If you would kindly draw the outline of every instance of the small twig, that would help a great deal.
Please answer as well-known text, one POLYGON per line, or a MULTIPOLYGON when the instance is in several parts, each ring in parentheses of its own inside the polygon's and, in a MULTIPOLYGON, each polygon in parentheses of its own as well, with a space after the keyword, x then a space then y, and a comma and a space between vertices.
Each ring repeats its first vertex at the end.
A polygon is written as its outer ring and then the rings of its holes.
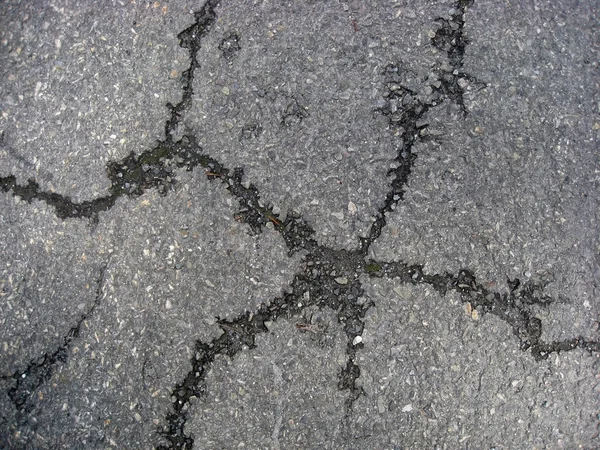
POLYGON ((282 225, 282 222, 277 219, 273 216, 269 214, 268 216, 267 214, 267 218, 272 221, 275 225, 279 226, 282 225))
POLYGON ((308 331, 313 333, 318 334, 318 330, 315 329, 312 325, 305 323, 296 323, 295 325, 297 329, 301 330, 302 331, 308 331))

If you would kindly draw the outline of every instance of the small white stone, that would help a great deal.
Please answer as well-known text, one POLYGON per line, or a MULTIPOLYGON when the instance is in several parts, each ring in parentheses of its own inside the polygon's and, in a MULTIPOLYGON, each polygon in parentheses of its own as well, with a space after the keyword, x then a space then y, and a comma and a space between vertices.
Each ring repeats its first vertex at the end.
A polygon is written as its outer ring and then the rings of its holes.
POLYGON ((353 339, 353 345, 357 345, 363 341, 362 336, 359 335, 357 336, 353 339))
POLYGON ((351 201, 348 204, 348 210, 350 215, 356 215, 358 210, 357 206, 351 201))
POLYGON ((402 408, 402 412, 411 412, 413 409, 412 404, 408 404, 406 405, 402 408))
POLYGON ((165 303, 165 308, 168 310, 172 308, 172 303, 171 301, 167 299, 165 303))

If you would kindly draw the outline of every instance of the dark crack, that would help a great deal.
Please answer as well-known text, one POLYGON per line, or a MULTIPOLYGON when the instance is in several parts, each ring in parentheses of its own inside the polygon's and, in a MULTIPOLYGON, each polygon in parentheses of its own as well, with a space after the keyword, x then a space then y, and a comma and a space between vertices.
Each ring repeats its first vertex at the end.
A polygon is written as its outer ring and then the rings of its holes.
POLYGON ((60 219, 77 218, 84 218, 91 219, 93 223, 97 223, 99 219, 99 213, 106 211, 113 207, 117 199, 122 196, 135 197, 139 196, 150 189, 155 188, 164 196, 176 182, 175 170, 181 168, 192 170, 199 165, 208 167, 210 159, 201 154, 201 149, 197 146, 193 137, 184 136, 181 140, 174 142, 159 142, 155 148, 145 151, 138 155, 132 153, 122 160, 114 162, 110 162, 107 166, 107 176, 111 181, 110 194, 90 201, 74 202, 69 196, 43 191, 35 180, 30 180, 24 185, 18 184, 15 176, 0 177, 0 189, 5 192, 9 192, 30 203, 34 200, 42 201, 54 208, 56 214, 60 219))
POLYGON ((308 116, 307 108, 300 103, 296 98, 292 97, 291 100, 286 107, 282 115, 281 124, 287 126, 291 126, 299 124, 303 120, 308 116))
POLYGON ((464 31, 465 20, 464 16, 468 8, 473 5, 474 0, 460 0, 454 5, 453 12, 449 19, 439 18, 435 20, 440 26, 431 41, 432 45, 439 50, 447 55, 448 65, 443 65, 437 69, 436 74, 439 80, 435 80, 430 84, 434 92, 440 96, 450 99, 457 104, 466 116, 467 111, 464 101, 464 96, 468 87, 472 85, 479 90, 487 86, 487 84, 462 71, 466 47, 469 42, 464 31))
POLYGON ((165 141, 157 143, 155 147, 138 155, 132 153, 122 160, 108 163, 107 168, 107 175, 111 182, 108 195, 84 202, 75 202, 68 196, 43 191, 35 180, 30 180, 24 185, 18 184, 15 176, 0 177, 0 191, 9 192, 30 203, 34 200, 42 201, 53 207, 57 216, 62 219, 73 218, 86 218, 97 224, 99 213, 111 209, 119 197, 125 196, 134 197, 142 194, 149 189, 156 188, 163 196, 175 183, 174 169, 185 167, 188 170, 192 170, 199 164, 206 168, 208 163, 199 153, 193 137, 185 136, 176 142, 172 136, 177 130, 184 113, 190 107, 193 96, 193 83, 195 71, 199 68, 198 53, 202 36, 207 34, 216 18, 214 8, 218 2, 209 0, 195 16, 195 23, 179 34, 180 45, 189 50, 190 66, 181 76, 182 100, 175 105, 167 104, 172 116, 165 123, 165 141))
POLYGON ((433 46, 442 52, 446 53, 452 67, 457 68, 462 67, 465 52, 468 41, 464 32, 464 26, 465 24, 464 15, 468 7, 473 6, 474 0, 460 0, 454 6, 450 19, 439 18, 435 20, 441 25, 431 40, 433 46))
POLYGON ((94 301, 90 307, 81 317, 75 325, 66 334, 62 339, 61 345, 53 351, 46 353, 40 357, 30 361, 25 369, 9 375, 2 376, 1 379, 6 380, 13 380, 12 385, 7 391, 8 395, 20 414, 25 414, 30 411, 33 406, 31 399, 31 395, 51 377, 57 363, 66 363, 71 343, 79 337, 82 324, 91 317, 94 311, 101 301, 107 266, 103 266, 96 281, 96 289, 94 301))
POLYGON ((189 68, 183 72, 181 77, 182 89, 182 98, 180 102, 175 105, 170 104, 166 105, 171 109, 171 118, 166 121, 165 128, 165 134, 168 143, 173 141, 172 135, 178 128, 184 113, 191 105, 193 97, 193 84, 195 72, 200 66, 198 58, 198 53, 201 47, 201 40, 210 30, 216 19, 215 7, 219 2, 214 0, 208 0, 200 10, 194 14, 195 22, 189 27, 178 34, 181 48, 188 49, 190 62, 189 68))
POLYGON ((292 284, 290 293, 274 300, 269 305, 263 305, 254 313, 247 312, 230 321, 220 319, 216 321, 224 332, 208 344, 198 340, 195 345, 195 354, 191 360, 192 369, 188 373, 182 382, 175 387, 172 392, 172 411, 167 416, 167 427, 159 433, 169 444, 156 447, 160 449, 193 449, 194 438, 185 435, 185 426, 187 422, 187 413, 190 403, 193 399, 202 397, 206 389, 205 380, 209 369, 217 356, 222 355, 233 357, 245 347, 251 349, 255 347, 255 338, 257 334, 269 331, 264 322, 275 321, 280 317, 291 317, 297 315, 305 308, 315 303, 305 300, 304 292, 310 292, 313 288, 311 280, 302 275, 297 275, 292 284), (304 299, 302 303, 299 299, 304 299))
MULTIPOLYGON (((392 276, 414 284, 427 282, 443 295, 449 290, 459 291, 463 299, 482 311, 495 314, 510 324, 514 333, 520 339, 522 350, 532 349, 532 354, 538 360, 547 356, 550 351, 569 350, 581 346, 594 351, 598 344, 580 339, 550 344, 541 343, 541 323, 528 308, 532 305, 548 305, 552 299, 544 295, 536 296, 542 288, 529 283, 518 289, 519 283, 515 280, 515 289, 509 294, 502 295, 489 291, 476 283, 471 273, 465 270, 456 275, 428 275, 423 273, 422 267, 364 261, 370 245, 379 237, 386 224, 386 214, 394 209, 403 196, 416 156, 412 150, 417 141, 428 139, 423 131, 427 126, 424 119, 428 111, 445 99, 455 102, 466 113, 463 97, 465 92, 464 81, 477 82, 475 78, 460 71, 467 41, 463 33, 465 10, 473 2, 459 1, 450 20, 439 19, 441 26, 431 43, 446 53, 451 65, 449 70, 443 73, 438 85, 434 85, 433 96, 427 101, 419 100, 416 94, 402 85, 401 66, 390 64, 384 73, 386 105, 379 111, 387 117, 391 133, 398 137, 396 165, 389 173, 393 178, 383 206, 379 209, 368 236, 361 239, 361 247, 355 251, 336 251, 317 244, 313 237, 314 231, 299 217, 289 217, 282 224, 270 207, 263 206, 257 189, 252 186, 244 188, 241 183, 241 170, 232 176, 224 172, 219 175, 239 202, 242 209, 239 218, 258 232, 269 219, 283 236, 290 253, 302 249, 308 251, 306 268, 302 276, 303 286, 298 290, 298 275, 294 280, 292 293, 259 310, 256 320, 248 313, 230 322, 219 322, 224 334, 212 344, 197 343, 198 347, 211 350, 206 358, 202 358, 202 371, 195 366, 186 379, 192 378, 191 386, 204 386, 206 366, 212 364, 215 354, 226 354, 231 357, 245 347, 253 348, 255 335, 266 331, 265 320, 276 321, 283 311, 289 316, 299 314, 303 308, 313 304, 335 310, 347 336, 346 363, 339 375, 338 389, 350 391, 346 404, 347 415, 363 391, 356 383, 361 373, 355 354, 363 346, 356 339, 364 330, 364 315, 373 303, 359 303, 363 291, 357 276, 366 272, 373 276, 392 276), (252 325, 248 324, 249 317, 260 322, 252 325)), ((174 412, 168 416, 169 426, 162 435, 169 440, 172 448, 191 448, 194 440, 183 432, 187 418, 185 410, 195 389, 187 390, 185 396, 174 398, 174 412)), ((282 123, 288 125, 299 122, 305 117, 303 109, 294 98, 284 113, 282 123)))
MULTIPOLYGON (((165 138, 152 149, 107 164, 107 173, 112 184, 106 196, 80 203, 74 202, 67 196, 43 191, 35 180, 20 186, 14 176, 0 178, 0 189, 29 202, 40 200, 53 207, 58 218, 87 218, 97 223, 100 212, 109 210, 121 196, 136 197, 153 188, 164 196, 177 183, 176 170, 202 168, 209 180, 220 181, 237 201, 236 220, 247 224, 252 232, 259 234, 268 223, 281 234, 289 253, 304 252, 304 265, 295 276, 288 292, 251 312, 246 312, 232 320, 216 320, 223 334, 209 342, 197 341, 189 372, 173 389, 171 409, 166 417, 167 426, 159 431, 163 443, 158 449, 192 449, 195 440, 185 432, 189 409, 194 399, 201 399, 206 391, 206 375, 218 355, 234 358, 241 350, 256 348, 256 336, 269 331, 265 323, 298 316, 308 307, 329 308, 336 312, 338 321, 346 336, 346 362, 338 375, 338 389, 347 391, 346 414, 350 413, 356 400, 365 392, 356 384, 361 374, 357 354, 363 347, 360 338, 364 330, 364 317, 373 303, 365 300, 360 275, 389 278, 408 284, 427 284, 443 295, 454 290, 477 311, 495 315, 510 325, 523 350, 530 350, 536 360, 546 359, 551 353, 579 348, 592 352, 600 352, 600 343, 580 337, 547 343, 541 340, 542 322, 534 315, 534 307, 548 307, 553 299, 543 293, 544 285, 509 279, 510 293, 500 293, 488 290, 466 269, 454 274, 425 274, 422 265, 408 265, 401 262, 365 261, 369 248, 380 236, 386 225, 386 215, 393 211, 403 198, 416 158, 413 146, 428 139, 426 114, 444 101, 454 102, 466 114, 464 96, 471 85, 481 87, 486 85, 462 70, 468 40, 464 31, 466 10, 473 4, 473 0, 457 0, 449 17, 436 19, 439 27, 430 43, 447 59, 434 70, 436 79, 426 80, 431 95, 421 96, 403 84, 403 63, 390 63, 382 74, 385 105, 376 111, 387 118, 389 131, 396 139, 396 150, 389 187, 367 236, 361 237, 359 249, 353 251, 332 249, 318 244, 311 226, 298 214, 292 212, 283 217, 274 212, 274 206, 262 200, 258 188, 244 180, 243 168, 228 168, 205 152, 190 132, 175 140, 183 119, 193 100, 193 84, 196 71, 200 69, 199 51, 204 37, 210 32, 217 19, 215 9, 219 1, 208 0, 195 15, 195 23, 177 35, 181 46, 189 51, 190 66, 181 76, 182 100, 176 104, 168 104, 171 114, 165 125, 165 138)), ((57 350, 31 362, 26 370, 3 378, 15 380, 8 394, 18 410, 24 408, 31 393, 51 376, 53 365, 66 359, 68 347, 79 334, 81 325, 100 301, 104 272, 103 268, 94 305, 69 332, 57 350)), ((280 117, 282 125, 293 126, 307 117, 307 110, 296 98, 292 97, 280 117)), ((229 63, 240 48, 240 36, 234 33, 225 34, 218 48, 229 63)), ((242 130, 240 142, 257 138, 263 130, 259 123, 247 123, 242 130)))
POLYGON ((549 355, 555 352, 568 351, 579 348, 592 352, 600 352, 600 342, 579 337, 548 343, 541 340, 542 330, 542 321, 535 316, 532 306, 548 307, 554 300, 543 292, 546 285, 528 281, 522 284, 519 279, 507 280, 512 290, 508 293, 500 293, 489 290, 479 283, 471 272, 463 269, 456 274, 424 274, 422 265, 408 265, 402 262, 382 262, 370 261, 367 267, 377 268, 368 272, 373 277, 392 278, 406 284, 424 284, 432 286, 439 294, 444 295, 451 290, 458 292, 463 302, 468 302, 472 308, 484 313, 493 314, 511 326, 513 333, 520 341, 520 348, 524 351, 530 349, 533 357, 538 361, 547 359, 549 355))
POLYGON ((396 166, 388 171, 388 176, 392 176, 391 188, 386 195, 384 204, 379 209, 367 237, 361 239, 361 251, 365 256, 373 242, 380 237, 382 231, 386 224, 386 214, 394 210, 399 201, 403 199, 406 186, 417 156, 413 152, 413 148, 419 137, 419 133, 425 126, 420 123, 421 120, 428 111, 432 105, 417 100, 413 92, 397 83, 400 79, 399 73, 401 69, 397 65, 389 64, 385 72, 385 85, 384 96, 386 100, 385 106, 378 111, 387 117, 391 133, 398 137, 396 148, 397 155, 394 159, 396 166))
POLYGON ((461 72, 467 40, 464 34, 464 14, 473 1, 461 0, 454 5, 454 12, 449 19, 436 19, 442 25, 431 40, 433 46, 445 54, 450 62, 449 66, 437 71, 438 79, 429 80, 430 96, 425 100, 420 99, 418 94, 403 84, 404 69, 401 63, 388 65, 383 73, 385 105, 377 110, 387 118, 390 132, 397 137, 395 167, 389 170, 388 175, 392 177, 391 188, 386 195, 383 206, 379 208, 367 237, 361 239, 361 251, 366 255, 369 247, 379 237, 386 224, 386 214, 394 210, 397 205, 404 197, 405 189, 416 158, 413 148, 416 142, 428 140, 426 132, 427 122, 424 120, 429 110, 439 105, 443 100, 447 99, 457 104, 466 115, 464 97, 465 91, 463 79, 481 85, 473 76, 461 72))

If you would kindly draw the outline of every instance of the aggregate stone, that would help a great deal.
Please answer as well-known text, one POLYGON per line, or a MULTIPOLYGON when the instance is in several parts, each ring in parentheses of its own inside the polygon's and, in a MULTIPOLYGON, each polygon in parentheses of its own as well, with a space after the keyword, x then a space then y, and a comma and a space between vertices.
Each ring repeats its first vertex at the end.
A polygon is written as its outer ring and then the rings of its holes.
POLYGON ((595 448, 598 437, 598 178, 594 144, 600 129, 594 34, 598 26, 593 1, 565 7, 522 3, 512 9, 487 1, 395 2, 233 2, 209 0, 203 4, 154 2, 97 2, 92 5, 6 3, 0 29, 0 236, 7 251, 0 259, 3 370, 0 381, 0 446, 10 448, 444 448, 595 448), (113 185, 108 196, 104 167, 112 168, 113 185), (82 205, 54 192, 92 201, 82 205), (387 264, 386 259, 424 265, 387 264), (556 301, 544 306, 547 293, 556 301))
MULTIPOLYGON (((266 231, 260 236, 252 235, 248 226, 235 221, 231 199, 220 182, 209 182, 202 173, 178 173, 180 182, 168 198, 151 191, 132 201, 121 201, 108 213, 99 228, 117 242, 108 261, 102 296, 93 316, 86 320, 76 343, 68 348, 69 356, 66 363, 57 363, 50 380, 33 393, 36 397, 35 406, 28 412, 41 426, 22 428, 21 439, 33 439, 40 448, 44 448, 43 442, 61 442, 95 448, 106 443, 120 447, 153 448, 171 402, 171 389, 189 369, 196 339, 208 340, 220 332, 214 320, 240 314, 280 294, 294 273, 299 257, 289 258, 280 234, 266 231), (179 262, 183 266, 179 270, 174 266, 179 262)), ((19 434, 19 414, 9 424, 19 434)))
POLYGON ((102 265, 108 258, 107 248, 97 245, 103 236, 95 232, 84 221, 64 221, 57 219, 52 209, 44 203, 35 201, 31 206, 12 197, 2 195, 0 199, 0 240, 2 247, 0 254, 0 338, 0 374, 7 374, 24 369, 29 361, 42 357, 48 350, 61 346, 63 338, 76 323, 93 306, 102 265))

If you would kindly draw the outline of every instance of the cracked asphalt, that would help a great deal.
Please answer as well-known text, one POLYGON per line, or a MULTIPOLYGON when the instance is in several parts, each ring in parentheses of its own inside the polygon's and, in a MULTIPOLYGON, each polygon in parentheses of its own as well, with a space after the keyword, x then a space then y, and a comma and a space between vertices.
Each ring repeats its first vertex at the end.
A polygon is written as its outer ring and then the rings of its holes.
POLYGON ((0 3, 0 382, 0 449, 231 449, 600 449, 600 70, 600 7, 593 1, 570 2, 418 1, 409 0, 272 2, 268 1, 7 1, 0 3))

